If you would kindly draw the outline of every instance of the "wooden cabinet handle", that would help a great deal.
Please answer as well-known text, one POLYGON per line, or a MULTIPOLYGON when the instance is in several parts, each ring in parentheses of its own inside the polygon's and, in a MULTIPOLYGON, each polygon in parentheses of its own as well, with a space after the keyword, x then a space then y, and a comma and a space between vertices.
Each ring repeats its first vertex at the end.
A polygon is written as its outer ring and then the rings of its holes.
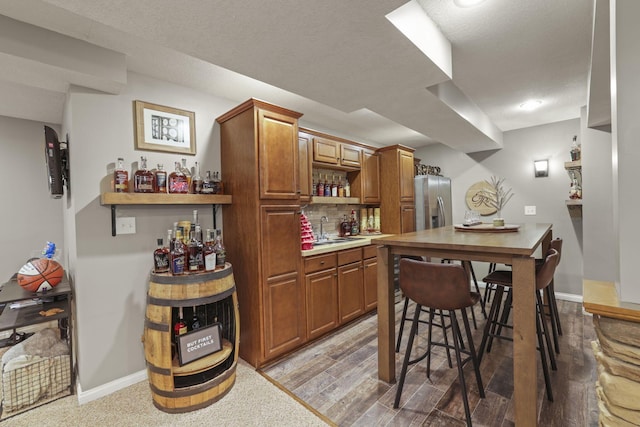
POLYGON ((320 263, 321 265, 325 264, 325 261, 321 261, 320 263))

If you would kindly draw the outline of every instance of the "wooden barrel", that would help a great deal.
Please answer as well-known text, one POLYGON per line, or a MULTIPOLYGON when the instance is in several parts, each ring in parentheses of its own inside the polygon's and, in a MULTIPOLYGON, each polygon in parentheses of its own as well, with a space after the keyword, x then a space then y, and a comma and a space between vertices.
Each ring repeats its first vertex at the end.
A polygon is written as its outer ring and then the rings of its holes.
MULTIPOLYGON (((238 303, 231 264, 227 263, 224 269, 188 275, 178 276, 151 273, 150 277, 143 339, 148 376, 154 405, 161 410, 171 413, 183 413, 206 407, 224 396, 231 388, 235 382, 239 337, 239 324, 238 303), (178 355, 172 355, 173 326, 180 306, 189 310, 196 307, 205 314, 203 329, 215 323, 220 323, 220 350, 181 365, 178 355)), ((211 329, 217 331, 217 326, 211 329)))

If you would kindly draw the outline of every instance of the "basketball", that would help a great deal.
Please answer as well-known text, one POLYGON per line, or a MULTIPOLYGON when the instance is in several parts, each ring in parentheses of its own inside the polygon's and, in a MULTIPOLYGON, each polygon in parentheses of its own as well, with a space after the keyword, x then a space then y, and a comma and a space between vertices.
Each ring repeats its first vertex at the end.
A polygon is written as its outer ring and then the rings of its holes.
POLYGON ((30 261, 21 267, 17 275, 17 283, 24 289, 31 292, 40 292, 50 290, 61 282, 64 273, 64 269, 58 262, 51 259, 43 258, 39 258, 30 261))

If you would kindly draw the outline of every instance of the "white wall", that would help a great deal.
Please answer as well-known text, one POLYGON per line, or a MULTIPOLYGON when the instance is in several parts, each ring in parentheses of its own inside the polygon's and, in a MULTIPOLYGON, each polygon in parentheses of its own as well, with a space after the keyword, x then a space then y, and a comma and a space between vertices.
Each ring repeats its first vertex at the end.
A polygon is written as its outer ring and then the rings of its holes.
MULTIPOLYGON (((2 161, 0 169, 0 197, 2 204, 0 211, 0 224, 2 224, 2 244, 0 248, 0 283, 4 283, 30 258, 33 251, 41 251, 48 240, 54 242, 63 254, 64 242, 62 222, 63 212, 63 199, 52 199, 49 194, 44 149, 44 124, 39 122, 11 118, 0 116, 0 150, 2 161)), ((48 125, 55 129, 61 139, 65 139, 58 126, 48 125)), ((61 259, 63 266, 65 262, 61 259)))
MULTIPOLYGON (((72 194, 66 223, 74 228, 76 237, 69 250, 70 257, 74 257, 74 286, 76 302, 77 348, 79 381, 85 391, 145 369, 144 350, 141 338, 143 333, 148 279, 157 238, 164 237, 174 221, 191 218, 193 206, 119 206, 117 216, 135 217, 137 234, 111 237, 110 207, 100 205, 100 193, 109 187, 114 164, 118 156, 123 156, 127 165, 138 161, 141 155, 147 156, 150 167, 162 162, 167 167, 184 156, 173 154, 134 150, 133 100, 139 100, 195 112, 197 155, 187 157, 189 167, 197 160, 202 166, 200 170, 220 170, 219 131, 214 118, 234 107, 237 103, 138 75, 129 73, 127 89, 117 96, 93 92, 82 88, 71 88, 64 120, 69 129, 73 147, 71 159, 72 194)), ((203 228, 211 228, 213 221, 212 206, 197 206, 203 228)), ((216 223, 220 229, 223 221, 219 215, 216 223)))
MULTIPOLYGON (((467 209, 465 196, 469 187, 479 181, 490 180, 492 175, 504 177, 506 188, 512 187, 514 195, 502 212, 507 223, 525 223, 529 222, 552 223, 554 237, 563 237, 563 257, 555 277, 555 292, 582 295, 582 219, 572 219, 565 204, 568 194, 570 182, 563 163, 570 160, 569 150, 574 135, 580 135, 580 121, 575 119, 540 126, 504 132, 504 149, 468 154, 460 153, 446 146, 439 144, 416 150, 414 156, 421 159, 421 163, 441 167, 442 174, 452 179, 452 205, 454 223, 461 223, 467 209), (534 178, 533 161, 538 159, 549 159, 550 170, 548 178, 534 178), (535 205, 537 210, 537 216, 524 216, 524 205, 535 205)), ((480 280, 487 272, 487 264, 473 264, 477 276, 480 280)), ((485 221, 491 221, 490 217, 484 217, 485 221)))

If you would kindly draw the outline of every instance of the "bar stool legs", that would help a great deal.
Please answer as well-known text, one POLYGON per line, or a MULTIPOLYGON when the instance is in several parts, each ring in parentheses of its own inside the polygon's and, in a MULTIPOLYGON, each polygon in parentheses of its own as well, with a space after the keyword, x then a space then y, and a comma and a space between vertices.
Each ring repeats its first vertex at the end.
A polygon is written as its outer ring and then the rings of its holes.
MULTIPOLYGON (((468 400, 467 393, 467 388, 463 370, 464 366, 468 361, 472 362, 473 367, 475 374, 480 397, 485 398, 485 393, 479 369, 479 360, 476 355, 470 328, 468 317, 465 310, 460 310, 469 347, 468 352, 464 348, 464 343, 462 339, 462 335, 455 312, 451 310, 447 312, 451 322, 453 341, 453 347, 455 354, 457 365, 459 381, 460 382, 467 425, 471 427, 471 411, 468 400), (468 356, 463 360, 461 354, 465 353, 468 356)), ((398 408, 408 368, 408 366, 427 358, 427 377, 430 378, 430 363, 432 347, 437 345, 447 348, 451 348, 451 344, 447 342, 439 343, 433 342, 431 333, 432 327, 430 323, 426 353, 417 359, 411 360, 411 354, 415 337, 417 333, 417 328, 420 321, 419 317, 422 309, 421 305, 416 305, 416 310, 414 315, 399 381, 393 408, 398 408)), ((429 318, 431 322, 435 315, 435 309, 429 309, 429 318)))

